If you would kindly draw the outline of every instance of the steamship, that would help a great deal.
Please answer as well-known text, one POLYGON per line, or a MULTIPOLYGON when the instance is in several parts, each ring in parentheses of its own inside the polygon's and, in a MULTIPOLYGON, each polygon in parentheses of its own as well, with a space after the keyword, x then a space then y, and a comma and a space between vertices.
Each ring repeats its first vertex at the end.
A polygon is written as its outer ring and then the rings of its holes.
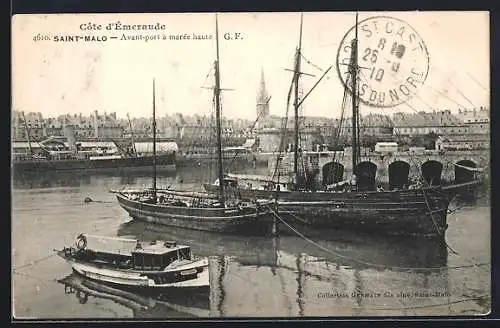
MULTIPOLYGON (((177 148, 177 144, 172 142, 156 142, 155 146, 159 148, 158 156, 153 156, 150 149, 152 142, 136 142, 133 137, 129 140, 111 140, 107 142, 77 142, 75 134, 71 125, 64 125, 64 136, 53 136, 39 142, 32 141, 30 137, 30 130, 25 123, 24 126, 26 131, 27 141, 23 143, 12 142, 12 161, 11 168, 14 174, 23 174, 65 171, 81 171, 88 173, 105 171, 117 173, 150 169, 155 162, 159 170, 175 170, 175 163, 177 148)), ((22 121, 26 122, 24 116, 22 121)))
MULTIPOLYGON (((12 154, 12 169, 14 173, 18 174, 52 172, 55 171, 79 171, 90 172, 111 171, 122 172, 134 170, 148 170, 156 159, 158 170, 175 170, 175 161, 176 147, 175 143, 166 143, 165 147, 165 151, 161 152, 156 158, 151 154, 143 153, 138 153, 133 151, 121 150, 117 147, 113 147, 113 142, 100 144, 96 143, 76 143, 75 147, 68 146, 68 143, 62 138, 53 137, 38 143, 38 149, 36 154, 33 149, 28 154, 22 153, 16 153, 15 148, 12 154)), ((141 144, 136 142, 136 146, 141 144)))

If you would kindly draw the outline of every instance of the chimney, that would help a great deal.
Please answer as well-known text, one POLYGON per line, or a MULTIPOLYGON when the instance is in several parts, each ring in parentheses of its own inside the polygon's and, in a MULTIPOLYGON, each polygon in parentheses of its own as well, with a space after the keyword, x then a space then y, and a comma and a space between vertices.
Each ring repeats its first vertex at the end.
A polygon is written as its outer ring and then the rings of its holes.
POLYGON ((94 128, 94 137, 97 138, 99 137, 99 124, 98 111, 96 110, 95 109, 94 114, 95 114, 93 118, 94 128))
POLYGON ((44 121, 41 122, 42 130, 42 135, 45 139, 47 136, 47 126, 48 122, 44 121))

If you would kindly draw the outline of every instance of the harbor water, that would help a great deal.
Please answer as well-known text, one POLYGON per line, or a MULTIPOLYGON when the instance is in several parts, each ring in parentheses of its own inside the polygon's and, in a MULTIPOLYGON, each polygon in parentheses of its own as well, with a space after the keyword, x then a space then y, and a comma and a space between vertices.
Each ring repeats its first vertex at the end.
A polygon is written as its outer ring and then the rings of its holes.
MULTIPOLYGON (((470 315, 488 314, 491 304, 490 226, 490 196, 484 189, 475 199, 455 200, 451 203, 445 245, 426 240, 410 239, 398 240, 342 231, 302 232, 300 236, 291 232, 277 237, 228 235, 159 226, 133 221, 118 204, 110 189, 150 187, 152 178, 146 174, 135 173, 127 176, 59 174, 15 177, 12 183, 12 307, 15 318, 58 319, 99 319, 225 317, 371 316, 470 315), (195 255, 209 257, 211 286, 208 295, 183 294, 161 295, 136 294, 85 280, 72 273, 71 266, 55 255, 53 250, 71 244, 79 233, 136 238, 147 241, 158 239, 173 240, 190 245, 195 255), (89 196, 93 202, 83 202, 89 196)), ((158 187, 173 187, 185 190, 201 190, 201 183, 213 181, 215 172, 202 166, 179 168, 176 172, 158 177, 158 187)), ((267 168, 239 168, 236 173, 263 174, 267 168)))

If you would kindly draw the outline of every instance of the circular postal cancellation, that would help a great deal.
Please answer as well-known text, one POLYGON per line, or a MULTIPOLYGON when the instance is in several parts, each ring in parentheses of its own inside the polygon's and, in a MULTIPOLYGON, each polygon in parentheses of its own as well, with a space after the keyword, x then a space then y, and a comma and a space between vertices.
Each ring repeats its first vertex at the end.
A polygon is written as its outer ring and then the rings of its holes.
MULTIPOLYGON (((406 22, 396 18, 385 16, 378 16, 365 19, 358 23, 358 89, 360 101, 368 105, 376 107, 392 107, 408 101, 419 89, 425 82, 429 68, 429 57, 427 49, 422 39, 414 29, 406 22)), ((351 64, 352 48, 352 42, 355 38, 355 27, 352 27, 343 38, 337 54, 337 68, 341 81, 352 92, 350 83, 347 83, 351 64)))

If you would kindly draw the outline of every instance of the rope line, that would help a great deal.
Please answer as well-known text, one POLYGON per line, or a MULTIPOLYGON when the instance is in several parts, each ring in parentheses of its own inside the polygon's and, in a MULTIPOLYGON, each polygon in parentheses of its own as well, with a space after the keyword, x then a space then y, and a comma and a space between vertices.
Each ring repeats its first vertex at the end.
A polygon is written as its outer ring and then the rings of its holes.
POLYGON ((27 273, 21 272, 19 272, 15 271, 14 274, 31 278, 39 281, 46 282, 58 283, 60 282, 56 279, 55 278, 51 279, 44 279, 27 273))
POLYGON ((33 265, 43 261, 46 260, 47 260, 55 256, 57 256, 57 254, 51 254, 49 255, 48 255, 33 261, 30 261, 30 262, 23 265, 18 266, 13 268, 13 271, 16 271, 33 265))
POLYGON ((438 226, 434 218, 433 212, 429 204, 427 196, 424 189, 422 189, 422 193, 423 193, 427 208, 428 208, 431 219, 433 223, 435 229, 440 236, 441 237, 445 240, 444 242, 446 246, 453 254, 458 255, 460 255, 452 248, 451 248, 444 238, 444 234, 443 232, 438 226))
MULTIPOLYGON (((453 254, 458 255, 458 253, 452 248, 448 244, 444 238, 444 234, 443 233, 437 224, 433 214, 433 212, 429 204, 427 196, 424 190, 422 188, 422 191, 426 205, 428 210, 434 227, 437 233, 442 237, 444 241, 446 246, 453 254)), ((410 154, 409 158, 417 168, 417 172, 419 172, 425 183, 429 186, 427 183, 423 174, 418 167, 415 162, 411 154, 410 154)), ((360 78, 367 82, 367 80, 366 76, 364 76, 363 72, 359 72, 360 74, 360 78)), ((416 111, 412 106, 408 104, 408 106, 414 110, 416 113, 416 111)), ((383 114, 387 115, 383 109, 382 108, 383 114)))
POLYGON ((313 63, 304 56, 302 52, 300 54, 301 56, 304 60, 305 61, 310 65, 317 69, 318 70, 322 72, 324 72, 324 70, 317 65, 313 63))
POLYGON ((360 263, 365 265, 382 268, 393 270, 406 271, 426 271, 435 270, 442 271, 454 269, 463 269, 467 268, 480 267, 490 265, 490 263, 485 262, 481 263, 466 265, 455 266, 439 267, 405 267, 395 266, 389 267, 385 265, 380 264, 362 260, 344 255, 334 251, 321 245, 307 237, 294 228, 281 218, 278 213, 268 206, 268 208, 274 216, 295 233, 304 240, 321 249, 338 257, 360 263))

